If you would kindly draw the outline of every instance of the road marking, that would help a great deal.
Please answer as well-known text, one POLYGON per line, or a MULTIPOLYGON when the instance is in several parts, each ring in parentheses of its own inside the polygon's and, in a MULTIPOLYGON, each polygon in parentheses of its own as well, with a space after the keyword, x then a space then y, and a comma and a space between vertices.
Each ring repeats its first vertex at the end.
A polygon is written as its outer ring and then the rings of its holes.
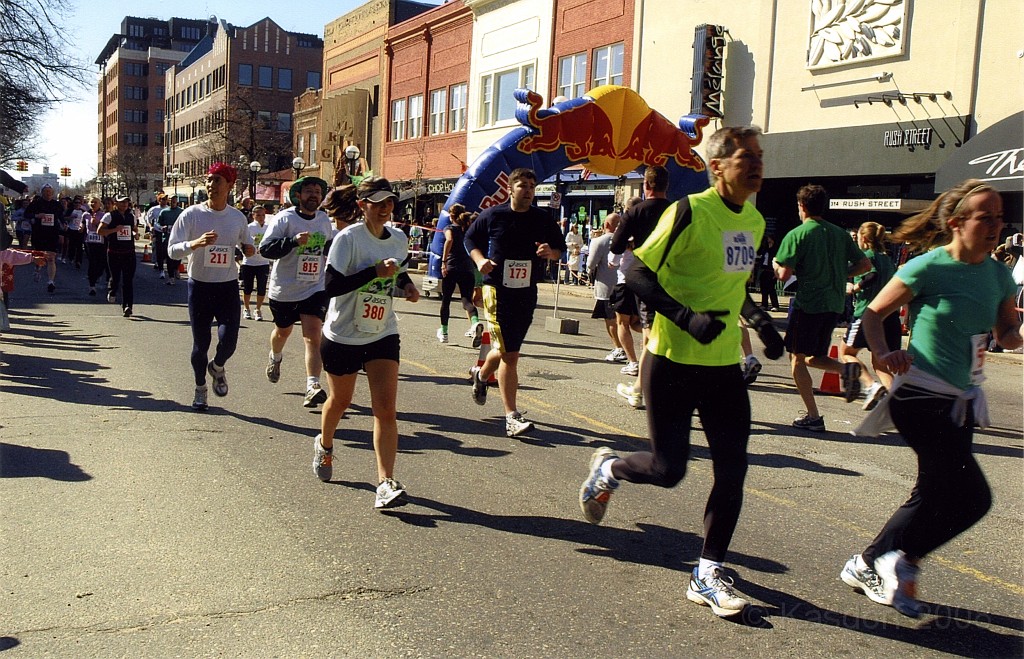
MULTIPOLYGON (((849 531, 860 537, 871 540, 876 534, 841 519, 821 514, 819 510, 802 507, 798 502, 757 489, 745 486, 744 491, 754 496, 787 508, 820 518, 829 524, 849 531)), ((989 584, 1000 587, 1018 595, 1024 595, 1024 586, 1009 582, 966 565, 932 553, 928 558, 951 570, 989 584)), ((647 438, 569 410, 570 415, 595 429, 646 442, 647 438)), ((554 406, 528 394, 519 392, 518 396, 534 405, 550 410, 554 406)), ((403 363, 408 363, 432 375, 441 375, 443 374, 423 364, 414 361, 403 359, 403 363)))

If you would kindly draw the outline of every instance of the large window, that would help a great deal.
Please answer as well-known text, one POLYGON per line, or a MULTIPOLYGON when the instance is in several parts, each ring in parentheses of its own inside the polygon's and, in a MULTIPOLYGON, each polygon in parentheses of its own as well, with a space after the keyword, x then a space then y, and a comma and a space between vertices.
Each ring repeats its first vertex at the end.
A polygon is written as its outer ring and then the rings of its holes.
POLYGON ((276 127, 277 131, 286 132, 290 132, 292 125, 292 115, 289 113, 277 113, 277 125, 276 127))
POLYGON ((310 133, 310 149, 308 163, 311 166, 317 164, 317 142, 318 142, 316 133, 310 133))
POLYGON ((558 80, 557 95, 572 99, 580 97, 584 94, 587 77, 587 64, 586 53, 578 53, 558 59, 558 80))
POLYGON ((532 88, 534 84, 535 66, 531 63, 516 68, 484 75, 481 79, 481 105, 480 122, 482 126, 494 124, 514 119, 517 103, 512 92, 517 88, 532 88))
POLYGON ((278 68, 278 89, 285 90, 292 90, 292 70, 288 68, 278 68))
POLYGON ((449 132, 458 132, 466 130, 467 91, 468 87, 466 82, 450 86, 449 132))
POLYGON ((446 130, 447 94, 447 89, 442 88, 430 91, 430 134, 433 135, 443 134, 446 130))
POLYGON ((237 81, 239 85, 251 86, 253 83, 253 70, 251 64, 239 64, 238 73, 238 79, 237 81))
POLYGON ((258 71, 259 77, 259 88, 271 88, 273 85, 273 68, 268 66, 260 66, 258 71))
POLYGON ((406 98, 394 100, 392 104, 391 129, 391 141, 397 141, 404 140, 406 135, 406 98))
POLYGON ((413 139, 422 137, 423 121, 423 95, 416 95, 409 98, 408 111, 408 135, 409 139, 413 139))
POLYGON ((623 85, 624 45, 620 43, 594 49, 594 67, 593 74, 595 87, 608 84, 623 85))
POLYGON ((306 88, 316 89, 320 88, 321 84, 321 77, 320 72, 316 71, 307 71, 306 84, 306 88))

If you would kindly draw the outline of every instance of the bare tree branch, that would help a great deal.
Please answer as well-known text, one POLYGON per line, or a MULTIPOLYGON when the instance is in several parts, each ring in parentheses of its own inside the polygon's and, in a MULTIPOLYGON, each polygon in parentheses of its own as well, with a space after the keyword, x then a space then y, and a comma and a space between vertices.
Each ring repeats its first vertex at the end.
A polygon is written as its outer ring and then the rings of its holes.
POLYGON ((59 0, 0 0, 0 125, 4 126, 0 138, 0 163, 6 163, 17 157, 29 156, 36 148, 39 124, 45 112, 55 104, 86 89, 90 71, 88 63, 71 55, 73 48, 66 35, 74 33, 67 29, 65 15, 71 8, 70 3, 59 0))

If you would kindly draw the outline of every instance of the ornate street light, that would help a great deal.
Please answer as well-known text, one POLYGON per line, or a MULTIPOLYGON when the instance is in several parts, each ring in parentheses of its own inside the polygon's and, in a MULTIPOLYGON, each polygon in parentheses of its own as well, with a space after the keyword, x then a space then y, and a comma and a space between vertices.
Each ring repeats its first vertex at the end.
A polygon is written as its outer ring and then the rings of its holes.
POLYGON ((358 174, 359 166, 359 160, 361 153, 359 148, 355 145, 349 145, 344 152, 349 175, 352 176, 358 174))
POLYGON ((250 198, 255 202, 256 200, 256 182, 258 173, 261 171, 262 167, 261 162, 254 160, 249 163, 250 178, 249 191, 250 198))
POLYGON ((199 183, 198 179, 192 178, 194 179, 190 179, 189 183, 192 189, 190 200, 190 205, 195 204, 195 190, 199 183))
POLYGON ((110 180, 109 176, 105 174, 99 174, 96 178, 96 183, 100 184, 101 192, 101 200, 106 198, 107 194, 107 184, 110 180))
POLYGON ((184 179, 184 175, 180 172, 179 168, 175 167, 174 169, 167 173, 167 178, 174 184, 174 195, 177 196, 177 190, 178 182, 184 179))
POLYGON ((292 167, 295 173, 295 181, 300 177, 301 171, 306 165, 305 160, 300 156, 296 156, 292 161, 292 167))

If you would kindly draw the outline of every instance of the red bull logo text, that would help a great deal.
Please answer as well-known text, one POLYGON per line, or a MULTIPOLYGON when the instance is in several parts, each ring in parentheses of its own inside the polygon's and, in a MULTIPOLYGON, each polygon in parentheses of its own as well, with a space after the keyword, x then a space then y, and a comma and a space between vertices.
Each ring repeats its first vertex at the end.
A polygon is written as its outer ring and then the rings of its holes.
POLYGON ((494 180, 494 184, 498 187, 494 193, 483 198, 479 205, 480 210, 482 210, 508 201, 510 195, 508 182, 509 181, 507 172, 501 171, 494 180))

